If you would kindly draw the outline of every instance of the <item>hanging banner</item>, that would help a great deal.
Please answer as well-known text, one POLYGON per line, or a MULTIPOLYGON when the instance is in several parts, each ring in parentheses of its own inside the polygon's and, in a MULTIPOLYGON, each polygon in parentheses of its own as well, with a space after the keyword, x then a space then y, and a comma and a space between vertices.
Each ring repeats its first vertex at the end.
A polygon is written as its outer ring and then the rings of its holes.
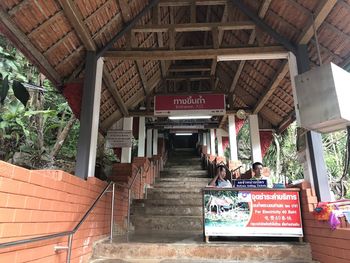
POLYGON ((278 236, 303 237, 299 197, 298 189, 256 189, 239 190, 235 189, 231 190, 209 190, 207 187, 203 192, 204 208, 204 224, 205 236, 278 236))
POLYGON ((123 130, 111 129, 107 131, 107 137, 106 135, 107 142, 107 146, 108 148, 131 147, 132 145, 132 137, 133 139, 132 131, 130 130, 123 130))
POLYGON ((225 94, 202 94, 198 95, 176 96, 161 95, 155 96, 154 101, 154 116, 188 116, 211 115, 209 116, 218 115, 224 115, 226 111, 225 102, 225 94))

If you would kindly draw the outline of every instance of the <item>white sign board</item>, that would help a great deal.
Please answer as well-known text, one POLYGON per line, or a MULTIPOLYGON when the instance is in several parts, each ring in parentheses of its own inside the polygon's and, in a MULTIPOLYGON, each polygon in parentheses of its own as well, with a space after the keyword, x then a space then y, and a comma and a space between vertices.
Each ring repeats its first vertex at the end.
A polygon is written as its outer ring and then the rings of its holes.
POLYGON ((133 139, 132 131, 130 130, 125 130, 109 129, 107 133, 107 147, 112 148, 116 148, 131 147, 132 145, 132 137, 133 139))

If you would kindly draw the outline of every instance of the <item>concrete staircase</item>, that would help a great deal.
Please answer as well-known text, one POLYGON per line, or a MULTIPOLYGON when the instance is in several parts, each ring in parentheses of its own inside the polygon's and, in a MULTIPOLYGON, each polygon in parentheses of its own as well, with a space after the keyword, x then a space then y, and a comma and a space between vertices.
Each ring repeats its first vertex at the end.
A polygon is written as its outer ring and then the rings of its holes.
POLYGON ((124 236, 116 236, 113 243, 105 242, 100 242, 95 245, 92 262, 115 263, 120 262, 171 263, 175 262, 184 263, 253 262, 265 263, 269 262, 278 263, 303 263, 312 262, 309 244, 294 242, 275 242, 258 240, 243 242, 238 239, 232 240, 227 239, 209 243, 203 243, 203 236, 202 199, 201 189, 209 183, 207 172, 201 169, 199 157, 194 156, 194 150, 182 150, 174 153, 154 185, 147 191, 147 200, 134 200, 132 205, 131 221, 134 229, 134 233, 124 236))
POLYGON ((209 179, 205 170, 202 170, 199 157, 194 156, 193 151, 176 151, 169 160, 165 168, 160 177, 156 179, 156 182, 153 187, 147 190, 147 200, 134 200, 132 210, 131 222, 135 228, 136 233, 158 232, 172 234, 177 234, 180 232, 190 232, 193 234, 201 234, 203 229, 202 214, 202 200, 201 189, 208 184, 209 179))

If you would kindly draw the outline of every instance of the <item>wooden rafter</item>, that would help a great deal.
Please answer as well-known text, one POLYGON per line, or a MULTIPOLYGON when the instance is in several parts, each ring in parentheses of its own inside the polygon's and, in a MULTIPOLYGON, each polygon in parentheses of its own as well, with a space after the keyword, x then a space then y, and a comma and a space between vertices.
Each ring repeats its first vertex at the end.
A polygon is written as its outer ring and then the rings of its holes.
POLYGON ((51 65, 38 49, 33 45, 29 39, 14 23, 7 13, 0 9, 0 31, 7 34, 12 42, 16 44, 16 45, 33 63, 37 65, 42 73, 56 85, 61 85, 61 79, 58 73, 51 65))
MULTIPOLYGON (((228 7, 231 7, 232 5, 230 4, 225 5, 225 6, 221 20, 221 23, 225 23, 223 22, 227 21, 228 13, 230 11, 232 11, 232 9, 228 7)), ((222 42, 224 33, 221 29, 218 33, 217 38, 214 36, 214 32, 213 33, 213 40, 214 38, 215 37, 217 39, 217 43, 218 47, 219 48, 222 42)), ((211 69, 211 73, 210 73, 214 78, 215 74, 217 65, 217 60, 215 59, 212 60, 211 69)), ((214 88, 216 91, 216 84, 213 85, 215 85, 214 88)))
POLYGON ((268 90, 261 96, 253 110, 253 114, 257 114, 262 108, 276 90, 279 84, 284 78, 287 73, 288 73, 289 69, 289 67, 287 61, 284 61, 277 72, 272 80, 268 90))
POLYGON ((107 72, 106 68, 104 68, 103 73, 103 79, 107 87, 107 88, 116 102, 123 116, 128 116, 128 110, 125 104, 116 88, 113 88, 115 85, 112 78, 109 73, 110 72, 107 72))
MULTIPOLYGON (((153 24, 160 24, 159 7, 158 5, 154 7, 152 11, 153 17, 153 24)), ((158 46, 161 48, 164 47, 163 37, 161 32, 158 32, 156 33, 158 46)), ((165 61, 160 61, 162 77, 165 77, 167 73, 166 65, 165 61)))
POLYGON ((267 46, 263 47, 226 48, 214 49, 198 49, 176 50, 156 50, 142 51, 138 50, 124 51, 117 50, 113 51, 107 51, 104 56, 118 59, 133 60, 187 60, 210 59, 225 59, 224 55, 225 56, 230 56, 230 60, 241 60, 248 57, 252 60, 260 59, 264 58, 265 59, 283 59, 287 58, 287 52, 284 47, 280 46, 267 46))
MULTIPOLYGON (((240 77, 242 71, 244 67, 246 61, 242 60, 239 64, 236 72, 232 82, 230 86, 229 92, 229 96, 232 96, 235 88, 240 77)), ((262 4, 259 11, 258 15, 260 18, 264 18, 270 5, 272 0, 265 0, 262 4)), ((249 45, 253 44, 255 40, 256 35, 254 31, 250 34, 250 36, 248 42, 249 45)), ((231 105, 232 107, 234 106, 232 105, 231 105)))
MULTIPOLYGON (((317 30, 324 21, 337 2, 337 0, 320 0, 314 15, 314 22, 316 30, 317 30)), ((310 40, 314 34, 313 21, 311 20, 305 28, 298 40, 299 45, 300 44, 307 44, 310 40)))
POLYGON ((59 0, 64 12, 66 15, 69 21, 77 33, 83 44, 87 50, 92 51, 96 51, 96 46, 92 38, 91 37, 89 32, 83 21, 83 18, 76 5, 72 0, 59 0))
MULTIPOLYGON (((313 36, 314 32, 314 26, 316 31, 317 30, 325 20, 328 15, 331 11, 337 2, 337 0, 322 0, 317 7, 316 11, 314 15, 314 24, 312 20, 311 20, 305 28, 303 32, 301 34, 298 41, 299 44, 305 44, 309 43, 309 42, 313 36)), ((288 117, 283 120, 279 126, 278 130, 281 130, 282 125, 284 127, 286 122, 291 123, 294 119, 294 117, 292 119, 288 114, 288 117)), ((294 110, 293 113, 291 116, 295 116, 294 115, 294 110)))
MULTIPOLYGON (((96 51, 96 46, 92 38, 88 32, 88 30, 76 5, 72 0, 60 0, 63 9, 73 27, 77 33, 78 36, 84 45, 87 50, 96 51)), ((128 112, 124 102, 114 84, 109 72, 108 73, 105 67, 104 68, 103 75, 103 79, 109 92, 111 93, 114 100, 118 107, 121 111, 124 116, 128 116, 128 112)))
POLYGON ((148 83, 146 75, 144 71, 144 68, 141 61, 139 60, 137 60, 135 61, 138 72, 141 79, 142 84, 144 89, 145 94, 147 97, 150 93, 151 92, 148 86, 148 83))
MULTIPOLYGON (((140 78, 142 83, 145 95, 148 96, 150 92, 149 88, 148 87, 147 79, 142 62, 140 61, 134 61, 135 64, 140 78)), ((126 0, 117 0, 117 1, 119 5, 124 23, 125 23, 129 22, 132 18, 132 13, 130 8, 126 0)), ((128 47, 129 50, 137 45, 134 33, 132 30, 131 30, 126 33, 126 43, 128 47)))

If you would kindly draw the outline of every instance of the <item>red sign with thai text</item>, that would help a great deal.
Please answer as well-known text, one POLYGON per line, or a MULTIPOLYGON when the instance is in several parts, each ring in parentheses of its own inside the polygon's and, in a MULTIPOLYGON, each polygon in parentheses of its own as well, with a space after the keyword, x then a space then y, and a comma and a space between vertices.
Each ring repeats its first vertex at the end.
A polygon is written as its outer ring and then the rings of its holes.
POLYGON ((297 228, 301 228, 301 219, 299 201, 299 197, 298 192, 255 191, 250 192, 252 203, 252 214, 250 220, 247 225, 247 227, 258 227, 297 228))
POLYGON ((163 95, 155 96, 155 101, 154 114, 157 116, 177 116, 184 115, 182 116, 203 115, 225 115, 225 94, 197 94, 199 95, 175 96, 171 96, 163 95))
POLYGON ((291 236, 298 237, 303 236, 300 207, 299 194, 298 190, 286 189, 273 189, 269 190, 249 189, 245 190, 237 189, 217 189, 211 190, 208 188, 203 191, 204 208, 204 228, 206 236, 291 236))

